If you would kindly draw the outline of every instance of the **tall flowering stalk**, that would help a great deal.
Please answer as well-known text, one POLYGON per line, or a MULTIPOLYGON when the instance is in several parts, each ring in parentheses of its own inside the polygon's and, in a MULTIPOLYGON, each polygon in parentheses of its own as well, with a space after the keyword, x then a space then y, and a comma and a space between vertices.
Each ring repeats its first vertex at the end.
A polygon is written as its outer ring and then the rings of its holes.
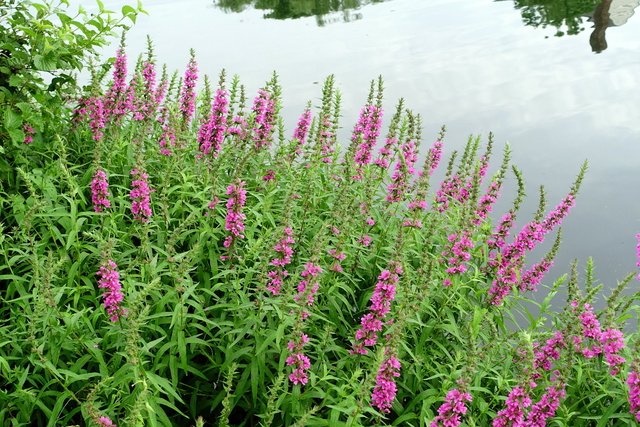
POLYGON ((180 105, 180 110, 182 117, 183 129, 187 128, 195 112, 195 99, 196 97, 195 88, 198 77, 198 72, 197 63, 195 59, 195 53, 192 48, 190 52, 191 56, 185 74, 181 92, 180 105))
POLYGON ((127 95, 128 87, 126 83, 127 69, 127 59, 123 46, 116 51, 116 57, 113 68, 113 80, 107 92, 104 97, 104 110, 105 114, 109 119, 113 119, 115 124, 119 124, 121 119, 126 115, 130 108, 129 99, 127 95))
POLYGON ((472 402, 472 397, 470 394, 459 389, 452 389, 446 394, 445 403, 440 406, 438 410, 438 416, 431 422, 430 427, 456 427, 460 425, 462 421, 462 416, 466 414, 467 410, 466 402, 472 402))
POLYGON ((531 406, 532 402, 528 390, 524 387, 518 387, 513 388, 509 394, 506 401, 506 408, 498 412, 492 423, 493 427, 525 427, 529 424, 525 424, 525 412, 527 408, 531 406))
POLYGON ((131 209, 135 219, 144 222, 148 222, 152 215, 152 210, 150 204, 150 195, 153 190, 149 187, 148 180, 148 175, 144 172, 136 168, 130 172, 134 178, 131 183, 132 188, 130 192, 130 199, 132 200, 131 209))
POLYGON ((287 158, 290 165, 295 159, 303 154, 302 148, 306 142, 306 141, 311 124, 311 118, 312 116, 310 107, 307 106, 299 120, 288 149, 287 158))
POLYGON ((96 273, 100 278, 98 285, 101 288, 105 288, 106 290, 103 294, 104 301, 103 304, 111 321, 115 322, 122 316, 126 315, 127 313, 121 306, 124 296, 122 292, 122 286, 119 280, 120 276, 117 270, 117 266, 115 262, 109 259, 108 258, 100 267, 98 272, 96 273))
MULTIPOLYGON (((441 261, 447 265, 446 273, 449 275, 461 274, 467 271, 467 267, 465 263, 471 259, 471 255, 470 251, 474 246, 468 231, 461 231, 458 233, 453 233, 448 236, 449 243, 445 245, 445 249, 442 253, 443 258, 441 261)), ((451 279, 445 279, 443 284, 447 286, 452 284, 451 279)))
POLYGON ((640 422, 640 377, 639 370, 636 364, 634 364, 630 371, 626 382, 629 387, 629 393, 630 413, 634 415, 637 421, 640 422))
POLYGON ((352 354, 369 354, 365 347, 374 346, 377 342, 378 337, 377 333, 382 331, 387 315, 391 310, 391 304, 395 297, 396 290, 396 286, 399 282, 399 277, 403 272, 400 263, 396 261, 391 261, 388 270, 383 270, 378 278, 373 295, 370 300, 369 312, 361 318, 361 327, 356 333, 355 338, 356 342, 350 352, 352 354))
POLYGON ((272 141, 272 134, 276 118, 275 113, 275 101, 269 92, 263 89, 260 89, 255 99, 252 109, 255 115, 254 120, 254 124, 252 129, 253 133, 254 149, 259 150, 266 148, 270 148, 272 141))
POLYGON ((569 193, 557 207, 556 209, 548 214, 544 221, 533 221, 525 225, 521 231, 516 237, 513 243, 506 246, 500 255, 500 259, 495 259, 489 263, 495 270, 496 277, 489 292, 490 296, 490 302, 498 306, 514 285, 518 283, 521 269, 524 264, 524 257, 527 252, 533 250, 537 244, 544 240, 544 236, 553 230, 556 226, 560 224, 571 208, 575 203, 575 199, 574 194, 569 193))
POLYGON ((227 98, 229 94, 225 89, 218 89, 214 100, 211 107, 211 111, 210 115, 200 128, 198 134, 198 141, 199 149, 205 158, 209 156, 217 157, 222 147, 222 144, 227 126, 226 114, 228 113, 227 106, 229 102, 227 98))
POLYGON ((243 222, 246 218, 246 215, 241 212, 246 201, 246 195, 245 182, 237 179, 235 184, 229 185, 227 188, 226 194, 230 196, 226 204, 227 210, 225 229, 231 233, 226 238, 223 244, 224 248, 229 248, 235 240, 244 238, 243 232, 245 227, 243 222))
POLYGON ((292 236, 294 230, 290 227, 285 227, 280 241, 276 243, 273 249, 278 255, 277 257, 272 260, 270 264, 276 268, 269 272, 268 276, 270 280, 266 288, 269 291, 274 295, 276 295, 280 293, 282 283, 284 278, 288 276, 288 270, 286 270, 285 266, 291 263, 294 251, 291 245, 295 243, 295 240, 292 236))
POLYGON ((395 378, 400 376, 401 363, 395 356, 395 352, 389 347, 384 348, 383 360, 378 370, 375 385, 371 395, 371 405, 376 407, 380 412, 389 413, 397 392, 397 386, 395 382, 395 378))
POLYGON ((361 165, 365 165, 370 163, 372 158, 372 151, 379 135, 382 121, 382 109, 375 105, 366 105, 361 111, 359 120, 355 127, 351 138, 352 144, 356 145, 358 149, 354 158, 356 164, 361 165))
POLYGON ((310 367, 310 359, 303 353, 303 347, 309 340, 308 336, 302 332, 305 320, 309 315, 307 308, 313 305, 319 286, 318 277, 323 271, 321 267, 313 262, 305 263, 305 269, 301 274, 302 279, 299 283, 297 289, 298 292, 294 299, 298 304, 296 312, 292 310, 290 314, 297 314, 297 318, 295 322, 292 338, 287 345, 289 355, 286 361, 286 366, 292 366, 293 370, 289 376, 289 380, 295 385, 302 385, 306 384, 308 380, 308 376, 306 372, 310 367))
POLYGON ((90 186, 92 193, 92 200, 94 207, 94 211, 100 213, 105 209, 111 207, 110 201, 108 198, 110 194, 108 188, 107 176, 105 172, 98 168, 95 172, 90 186))

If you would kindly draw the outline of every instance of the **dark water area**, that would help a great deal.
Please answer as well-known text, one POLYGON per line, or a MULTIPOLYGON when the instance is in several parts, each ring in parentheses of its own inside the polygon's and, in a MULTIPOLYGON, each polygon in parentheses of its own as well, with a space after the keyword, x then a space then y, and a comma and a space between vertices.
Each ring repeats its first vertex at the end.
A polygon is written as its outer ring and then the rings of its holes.
MULTIPOLYGON (((520 212, 520 227, 531 218, 537 207, 538 186, 545 185, 551 210, 566 194, 584 159, 589 161, 589 168, 575 207, 563 224, 563 243, 546 283, 569 271, 570 260, 577 258, 582 266, 590 256, 594 258, 597 277, 608 289, 636 268, 635 236, 640 230, 640 11, 637 0, 495 0, 349 0, 148 0, 142 4, 151 16, 142 16, 127 37, 128 51, 132 57, 144 51, 146 35, 152 36, 159 62, 183 73, 191 47, 195 49, 201 72, 209 75, 214 83, 221 69, 239 76, 251 97, 276 70, 283 87, 284 115, 290 133, 308 100, 318 103, 322 80, 334 73, 343 99, 342 140, 346 141, 366 98, 370 81, 380 75, 385 79, 387 121, 401 96, 409 107, 423 116, 425 147, 435 139, 442 124, 447 126, 446 153, 462 148, 469 135, 494 134, 497 152, 508 142, 513 152, 513 162, 522 170, 527 186, 528 202, 520 212)), ((509 181, 495 211, 498 217, 510 207, 516 181, 509 181)), ((544 255, 547 244, 528 259, 534 264, 544 255)), ((117 11, 127 1, 105 1, 108 7, 117 11)), ((633 280, 629 293, 638 290, 640 282, 633 280)), ((90 9, 90 0, 81 0, 90 9)))

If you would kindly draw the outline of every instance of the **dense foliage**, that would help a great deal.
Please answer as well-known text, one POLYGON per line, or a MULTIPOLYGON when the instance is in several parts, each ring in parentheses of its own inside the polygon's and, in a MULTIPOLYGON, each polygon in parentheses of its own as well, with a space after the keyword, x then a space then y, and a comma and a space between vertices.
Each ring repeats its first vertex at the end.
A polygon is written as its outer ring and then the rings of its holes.
MULTIPOLYGON (((442 161, 444 128, 420 159, 421 118, 399 101, 382 139, 383 79, 373 82, 349 142, 339 144, 340 95, 333 76, 327 78, 315 108, 310 102, 292 133, 284 129, 280 106, 285 95, 275 74, 251 100, 236 76, 229 81, 223 71, 215 88, 206 78, 198 94, 199 73, 193 53, 184 75, 158 73, 151 48, 131 68, 122 46, 112 62, 111 80, 104 84, 105 73, 95 67, 91 84, 75 99, 73 115, 41 127, 38 141, 20 141, 19 148, 28 154, 0 193, 0 417, 0 425, 23 426, 89 425, 108 426, 176 425, 297 426, 514 426, 518 425, 625 426, 640 420, 640 367, 628 321, 637 319, 637 295, 623 296, 622 290, 637 277, 635 272, 615 287, 600 313, 592 305, 600 290, 589 262, 582 280, 574 263, 569 274, 549 284, 543 280, 560 243, 559 225, 574 205, 587 165, 583 165, 566 197, 549 210, 542 190, 539 209, 521 230, 512 230, 525 194, 523 176, 510 162, 508 146, 496 164, 492 134, 485 143, 473 136, 446 163, 445 179, 436 185, 429 181, 442 161), (496 222, 492 207, 507 184, 517 193, 511 208, 496 222), (557 233, 549 253, 533 264, 526 256, 551 233, 557 233), (550 300, 563 293, 567 306, 555 312, 550 300), (539 286, 548 289, 546 298, 527 299, 539 286)), ((15 146, 5 134, 3 144, 15 146)))

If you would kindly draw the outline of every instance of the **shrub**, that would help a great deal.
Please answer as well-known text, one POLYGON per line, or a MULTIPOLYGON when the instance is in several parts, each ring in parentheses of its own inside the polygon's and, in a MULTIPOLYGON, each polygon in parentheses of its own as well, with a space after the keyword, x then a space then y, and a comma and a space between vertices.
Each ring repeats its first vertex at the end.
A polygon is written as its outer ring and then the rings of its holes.
POLYGON ((547 214, 543 191, 538 211, 518 233, 511 231, 525 192, 520 170, 511 166, 507 146, 494 176, 487 176, 495 141, 470 137, 462 152, 450 156, 445 180, 431 192, 430 178, 441 161, 444 129, 429 148, 419 170, 418 153, 422 138, 421 118, 399 101, 380 149, 383 79, 375 80, 346 147, 336 141, 341 100, 332 75, 325 81, 318 107, 305 109, 291 138, 284 130, 280 114, 282 91, 275 74, 248 105, 244 86, 222 73, 215 90, 207 79, 196 95, 197 65, 193 54, 183 78, 158 76, 151 52, 129 72, 123 48, 117 51, 111 82, 103 89, 97 81, 81 99, 71 131, 47 147, 29 146, 34 153, 47 150, 49 161, 41 167, 19 167, 20 187, 3 195, 0 276, 2 289, 0 366, 2 374, 0 421, 17 425, 176 425, 205 424, 255 426, 460 425, 544 425, 551 417, 557 425, 630 425, 638 411, 638 361, 622 331, 636 298, 620 295, 633 274, 617 286, 601 314, 590 305, 599 290, 589 263, 585 284, 579 287, 577 267, 549 287, 550 294, 540 304, 525 298, 541 284, 561 241, 559 232, 549 253, 531 267, 525 256, 555 230, 574 204, 586 168, 584 164, 566 197, 547 214), (511 209, 494 225, 489 214, 511 172, 518 190, 511 209), (555 314, 549 303, 566 283, 567 306, 555 314), (537 306, 540 315, 530 314, 531 303, 537 306))

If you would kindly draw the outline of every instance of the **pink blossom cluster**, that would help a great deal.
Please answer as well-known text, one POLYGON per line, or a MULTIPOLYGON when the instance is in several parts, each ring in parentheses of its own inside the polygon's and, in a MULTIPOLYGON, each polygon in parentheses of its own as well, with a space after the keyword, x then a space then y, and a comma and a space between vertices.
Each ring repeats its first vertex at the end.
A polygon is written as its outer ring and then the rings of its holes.
POLYGON ((414 165, 417 160, 416 142, 410 141, 401 146, 400 155, 401 157, 395 167, 395 171, 391 178, 392 183, 388 186, 386 200, 390 203, 401 201, 409 185, 410 175, 416 174, 415 173, 414 165))
POLYGON ((489 248, 491 250, 504 248, 506 245, 506 239, 508 236, 509 232, 513 226, 515 219, 515 215, 510 211, 503 215, 499 223, 494 230, 491 235, 486 241, 489 248))
MULTIPOLYGON (((489 263, 490 267, 495 271, 496 277, 489 292, 492 304, 499 305, 514 285, 520 281, 520 272, 524 263, 524 257, 527 251, 534 249, 536 245, 544 240, 545 235, 552 231, 555 226, 559 225, 574 204, 574 196, 570 193, 541 223, 534 221, 526 224, 511 244, 505 246, 498 261, 496 252, 491 254, 492 259, 489 263)), ((548 265, 540 265, 538 271, 530 273, 532 278, 537 273, 536 280, 541 279, 540 274, 548 269, 548 265)), ((520 286, 526 288, 526 283, 520 286)), ((504 218, 501 224, 505 223, 504 218)))
POLYGON ((263 148, 269 148, 271 145, 273 128, 276 120, 275 113, 275 102, 270 93, 265 90, 261 89, 254 100, 254 104, 252 110, 255 114, 253 132, 254 147, 259 150, 263 148))
POLYGON ((493 427, 526 427, 529 425, 525 423, 525 409, 531 406, 532 402, 528 392, 522 387, 514 387, 512 391, 509 394, 506 401, 506 408, 498 412, 492 423, 493 427))
POLYGON ((537 291, 537 285, 540 284, 544 276, 544 274, 548 272, 551 266, 553 266, 553 260, 545 257, 541 262, 534 265, 528 270, 521 275, 519 289, 522 291, 537 291))
POLYGON ((287 349, 289 350, 290 354, 286 361, 286 366, 295 366, 292 372, 289 376, 289 380, 295 385, 305 385, 308 381, 308 377, 306 372, 304 372, 310 368, 310 360, 303 352, 303 347, 310 340, 306 334, 299 333, 295 340, 290 340, 287 345, 287 349))
POLYGON ((361 111, 359 119, 353 131, 351 139, 353 145, 359 147, 354 159, 357 164, 363 165, 371 163, 371 152, 376 143, 377 139, 379 135, 382 122, 382 109, 374 105, 366 105, 361 111))
POLYGON ((391 405, 397 393, 397 387, 395 382, 395 378, 400 376, 401 363, 394 355, 389 348, 385 348, 384 359, 378 370, 376 378, 376 383, 372 392, 371 399, 371 405, 376 407, 379 411, 387 413, 390 412, 391 405))
POLYGON ((113 423, 110 418, 106 417, 103 416, 98 419, 99 425, 99 427, 116 427, 116 424, 113 423))
POLYGON ((289 161, 293 161, 296 156, 300 156, 302 153, 302 147, 306 141, 306 140, 311 122, 311 111, 308 107, 303 113, 299 120, 296 128, 293 135, 293 139, 295 144, 295 151, 288 154, 289 161))
POLYGON ((390 137, 385 140, 384 146, 379 149, 379 156, 374 160, 374 164, 378 166, 383 169, 388 169, 390 160, 392 157, 394 152, 394 148, 398 142, 396 138, 390 137))
POLYGON ((282 283, 284 278, 288 276, 288 272, 284 267, 291 263, 291 258, 294 252, 291 246, 295 241, 292 235, 294 230, 290 227, 285 227, 282 238, 274 247, 273 249, 279 256, 273 259, 270 264, 276 267, 276 270, 273 270, 268 273, 268 277, 271 279, 265 288, 275 295, 280 293, 282 283))
POLYGON ((106 125, 107 119, 102 98, 98 97, 89 97, 91 98, 81 100, 80 103, 81 107, 77 111, 79 117, 83 117, 87 116, 90 118, 89 125, 95 141, 99 141, 103 138, 106 125))
POLYGON ((305 263, 305 269, 300 275, 304 278, 299 283, 297 288, 298 294, 293 298, 296 301, 306 302, 306 305, 311 306, 315 300, 315 295, 319 289, 319 285, 317 278, 323 271, 321 267, 312 263, 305 263))
POLYGON ((563 350, 567 348, 567 344, 564 336, 562 332, 556 330, 554 337, 547 340, 544 346, 540 346, 540 344, 536 342, 533 343, 534 353, 534 367, 536 371, 532 373, 532 378, 540 378, 542 375, 539 370, 551 371, 553 362, 559 360, 560 356, 560 350, 563 350))
POLYGON ((94 174, 93 179, 90 185, 92 193, 92 200, 94 207, 94 211, 99 213, 103 211, 103 209, 111 207, 110 199, 109 201, 108 197, 109 195, 107 177, 104 171, 97 169, 94 174))
POLYGON ((122 316, 126 315, 127 313, 120 305, 124 298, 122 291, 122 287, 119 278, 120 276, 117 270, 117 265, 111 260, 107 260, 104 264, 100 266, 99 270, 96 274, 100 277, 98 287, 107 289, 102 295, 104 299, 103 304, 106 309, 111 321, 115 322, 122 316))
POLYGON ((152 62, 144 62, 142 65, 142 76, 143 82, 142 95, 134 105, 135 111, 134 116, 134 120, 140 120, 153 118, 164 97, 168 83, 165 79, 159 87, 156 87, 156 73, 155 64, 152 62))
POLYGON ((135 179, 131 183, 132 187, 130 194, 130 198, 132 201, 131 209, 135 219, 144 222, 148 221, 152 215, 152 211, 150 205, 150 195, 153 190, 149 187, 147 174, 137 169, 131 170, 131 175, 133 175, 135 179))
POLYGON ((438 166, 442 156, 443 143, 438 140, 432 146, 428 151, 426 158, 426 162, 429 166, 428 173, 430 177, 434 173, 438 166))
POLYGON ((221 149, 227 126, 227 106, 229 102, 227 98, 228 94, 227 90, 218 89, 214 100, 211 107, 211 111, 208 118, 199 129, 197 141, 199 148, 203 156, 210 156, 217 157, 221 149))
POLYGON ((361 328, 356 332, 355 337, 356 342, 353 346, 353 350, 349 350, 351 354, 366 354, 369 352, 364 347, 370 347, 376 344, 378 337, 377 332, 382 331, 383 323, 391 309, 391 304, 395 297, 396 290, 396 286, 399 282, 399 277, 403 272, 400 264, 396 261, 391 261, 388 270, 383 270, 379 276, 374 291, 373 295, 370 300, 369 313, 365 314, 361 319, 361 328))
POLYGON ((332 160, 331 156, 335 151, 334 145, 335 141, 335 135, 331 132, 332 124, 328 117, 325 117, 321 123, 319 135, 319 139, 318 143, 320 147, 320 151, 322 156, 321 161, 328 164, 332 164, 332 160))
POLYGON ((169 110, 167 108, 163 108, 159 117, 158 120, 162 128, 162 133, 159 139, 158 143, 161 148, 159 151, 161 155, 169 156, 173 155, 169 147, 174 147, 176 144, 176 137, 175 130, 171 123, 172 121, 169 110))
MULTIPOLYGON (((529 394, 524 387, 515 387, 510 393, 506 402, 506 409, 499 411, 496 417, 493 421, 493 427, 545 427, 548 419, 553 417, 559 407, 561 401, 565 396, 564 384, 559 383, 554 386, 547 387, 545 392, 537 403, 533 404, 529 394), (532 408, 526 413, 528 407, 532 408)), ((535 387, 535 383, 531 383, 531 387, 535 387)))
POLYGON ((231 121, 231 122, 227 129, 227 133, 230 135, 236 136, 242 139, 246 136, 248 127, 247 121, 241 116, 235 116, 231 121))
POLYGON ((243 222, 246 218, 246 215, 242 213, 242 209, 246 201, 246 191, 243 187, 247 184, 243 181, 237 180, 236 184, 232 184, 227 187, 226 195, 230 196, 226 204, 227 210, 225 230, 232 232, 227 236, 223 244, 224 247, 229 248, 236 238, 244 238, 243 232, 245 227, 243 222))
POLYGON ((629 392, 630 412, 635 416, 637 421, 640 422, 640 376, 636 370, 631 370, 628 377, 626 382, 629 387, 629 392))
POLYGON ((187 126, 190 122, 195 112, 195 101, 196 97, 195 88, 198 77, 198 72, 197 63, 192 52, 192 55, 185 71, 183 83, 181 91, 180 108, 184 125, 187 126))
POLYGON ((478 206, 475 212, 475 218, 472 219, 473 224, 477 225, 481 224, 483 220, 487 218, 489 213, 491 213, 493 209, 493 205, 499 197, 499 192, 502 187, 498 182, 492 181, 489 186, 486 192, 480 199, 478 203, 478 206))
MULTIPOLYGON (((602 329, 597 317, 593 312, 593 308, 590 304, 586 303, 582 306, 584 310, 577 316, 580 320, 580 332, 573 337, 573 342, 575 346, 575 351, 580 353, 587 358, 592 358, 604 353, 605 358, 607 363, 611 369, 610 374, 615 375, 619 373, 621 366, 625 363, 625 359, 618 354, 625 346, 624 336, 622 332, 614 328, 602 329), (589 340, 594 344, 590 347, 584 342, 589 340)), ((576 309, 579 304, 575 301, 571 303, 574 308, 573 313, 576 314, 576 309)))
POLYGON ((447 263, 448 267, 445 272, 450 275, 465 273, 464 272, 468 269, 465 263, 469 261, 471 257, 470 251, 473 247, 473 241, 469 236, 469 232, 465 231, 462 231, 458 233, 453 233, 448 236, 449 243, 445 245, 445 249, 442 253, 443 259, 442 261, 447 263))
POLYGON ((104 113, 107 117, 114 118, 117 124, 120 120, 130 109, 130 105, 131 97, 129 93, 134 88, 129 88, 126 83, 127 69, 127 58, 123 48, 119 48, 116 53, 113 71, 113 80, 104 97, 104 113))
POLYGON ((560 384, 561 385, 547 387, 546 391, 538 402, 533 405, 523 425, 529 427, 545 427, 547 420, 555 416, 555 414, 560 405, 560 401, 565 397, 565 392, 564 385, 560 384))
POLYGON ((267 169, 265 174, 262 178, 262 180, 266 182, 275 181, 276 177, 275 174, 277 173, 273 170, 271 169, 267 169))
POLYGON ((34 129, 27 123, 24 123, 23 127, 25 135, 24 142, 23 140, 24 144, 29 144, 33 142, 33 136, 35 133, 34 129))
POLYGON ((471 402, 472 398, 470 394, 456 389, 452 389, 446 394, 445 403, 440 406, 438 410, 438 416, 431 422, 430 427, 457 427, 462 423, 461 416, 467 413, 466 402, 471 402))
POLYGON ((327 253, 333 257, 336 260, 331 268, 331 271, 340 272, 344 271, 340 264, 340 261, 342 261, 346 258, 346 254, 334 248, 327 251, 327 253))
POLYGON ((436 200, 436 210, 442 212, 443 212, 449 209, 451 201, 455 200, 462 204, 466 203, 469 199, 471 195, 471 189, 473 185, 471 179, 468 179, 463 183, 461 178, 456 173, 441 183, 440 189, 436 193, 435 202, 436 200))

